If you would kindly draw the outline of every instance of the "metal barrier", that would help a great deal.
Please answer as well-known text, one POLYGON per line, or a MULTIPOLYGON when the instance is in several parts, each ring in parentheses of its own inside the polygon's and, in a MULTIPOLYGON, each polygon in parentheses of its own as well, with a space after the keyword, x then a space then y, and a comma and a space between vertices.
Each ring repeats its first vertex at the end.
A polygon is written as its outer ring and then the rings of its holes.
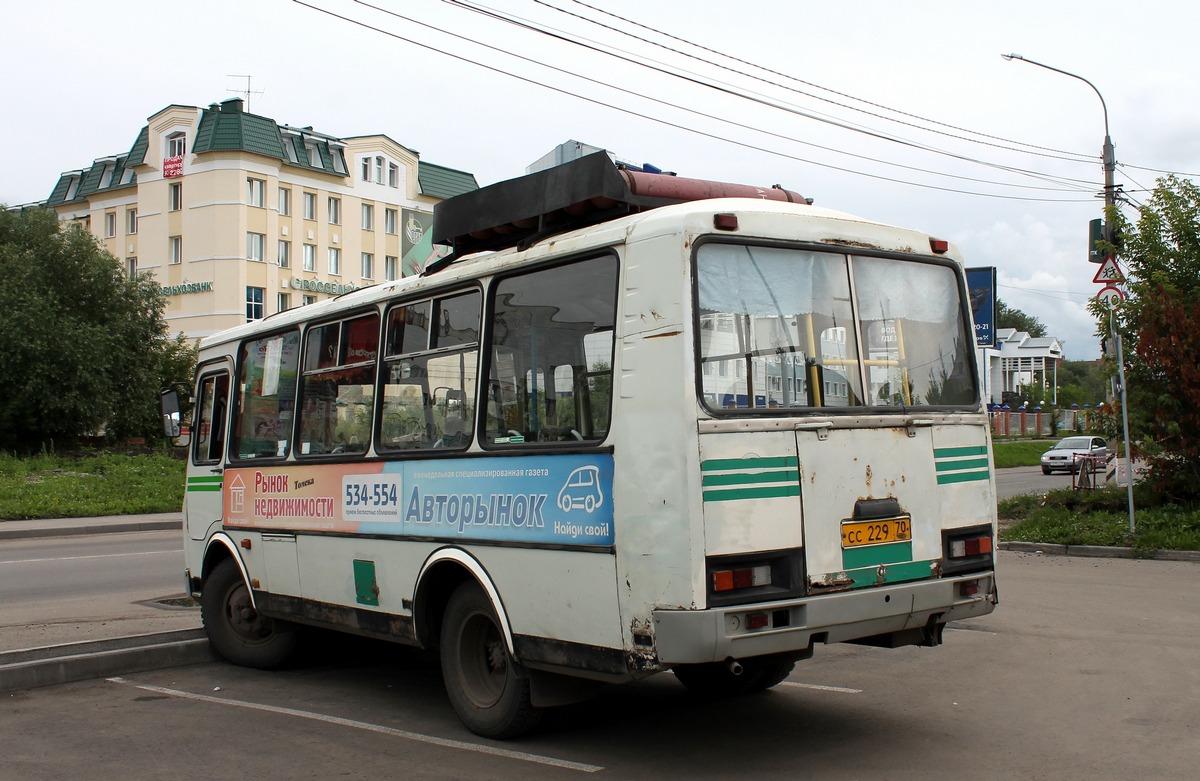
POLYGON ((1105 482, 1103 475, 1106 464, 1105 459, 1098 456, 1075 454, 1073 459, 1072 480, 1072 490, 1090 490, 1102 487, 1105 482))

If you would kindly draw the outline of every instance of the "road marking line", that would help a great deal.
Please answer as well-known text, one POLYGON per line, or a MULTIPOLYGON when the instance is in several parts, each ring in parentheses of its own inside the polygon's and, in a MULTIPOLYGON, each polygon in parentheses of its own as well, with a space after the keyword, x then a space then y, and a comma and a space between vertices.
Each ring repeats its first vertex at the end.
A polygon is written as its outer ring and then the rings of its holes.
POLYGON ((182 548, 172 550, 135 552, 111 554, 101 554, 78 556, 34 559, 4 561, 0 561, 0 565, 9 564, 38 563, 90 559, 96 559, 131 556, 153 555, 162 554, 175 554, 184 552, 182 548))
POLYGON ((451 748, 588 773, 602 771, 603 767, 550 757, 432 736, 344 718, 295 709, 216 697, 149 685, 138 684, 120 677, 107 678, 109 682, 131 686, 145 691, 204 702, 308 719, 336 725, 349 727, 439 746, 451 748))
POLYGON ((835 692, 851 694, 861 693, 863 690, 859 689, 794 682, 788 681, 784 681, 781 685, 786 686, 809 689, 813 690, 835 692))

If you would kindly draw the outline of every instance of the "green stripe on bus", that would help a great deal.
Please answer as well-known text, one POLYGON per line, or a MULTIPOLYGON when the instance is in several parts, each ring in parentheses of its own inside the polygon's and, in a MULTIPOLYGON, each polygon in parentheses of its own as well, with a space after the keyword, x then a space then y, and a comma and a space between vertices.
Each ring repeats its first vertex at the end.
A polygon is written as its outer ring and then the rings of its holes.
POLYGON ((934 448, 934 455, 935 459, 959 457, 962 456, 970 456, 987 455, 987 450, 986 446, 969 446, 967 447, 939 448, 934 448))
POLYGON ((712 459, 701 462, 701 471, 712 471, 742 469, 755 469, 789 467, 798 467, 798 461, 797 457, 767 457, 763 458, 721 459, 712 459))
POLYGON ((221 484, 189 484, 187 487, 187 491, 192 492, 219 492, 223 489, 221 484))
POLYGON ((941 472, 951 471, 953 470, 986 468, 990 465, 987 458, 980 459, 935 461, 936 471, 941 472))
POLYGON ((187 480, 188 484, 203 483, 222 483, 224 478, 222 474, 215 476, 196 476, 188 477, 187 480))
POLYGON ((855 569, 883 564, 892 564, 912 561, 912 541, 903 541, 893 543, 845 548, 842 555, 843 561, 842 566, 846 569, 855 569))
MULTIPOLYGON (((883 580, 883 584, 889 584, 931 578, 933 571, 931 561, 914 561, 887 565, 883 580)), ((853 588, 860 588, 879 585, 878 570, 877 566, 846 571, 854 583, 853 588)))
POLYGON ((800 488, 798 484, 793 483, 775 486, 768 486, 726 490, 707 490, 703 492, 703 501, 708 502, 766 498, 800 496, 800 488))
POLYGON ((962 482, 988 480, 991 474, 986 470, 980 471, 942 474, 937 476, 937 481, 938 485, 962 482))
POLYGON ((795 470, 784 470, 786 471, 751 473, 727 473, 702 475, 702 485, 707 486, 755 484, 760 483, 773 483, 799 480, 799 472, 795 470))

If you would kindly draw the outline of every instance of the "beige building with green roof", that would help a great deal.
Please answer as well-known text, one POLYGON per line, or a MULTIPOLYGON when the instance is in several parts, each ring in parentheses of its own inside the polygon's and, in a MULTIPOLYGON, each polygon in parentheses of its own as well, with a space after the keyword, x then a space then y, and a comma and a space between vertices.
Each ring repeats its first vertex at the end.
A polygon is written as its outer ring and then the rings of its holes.
POLYGON ((202 108, 170 105, 150 117, 127 154, 96 159, 89 168, 63 173, 45 205, 56 210, 61 220, 77 221, 89 229, 131 274, 152 273, 167 294, 166 318, 172 330, 196 339, 226 328, 372 284, 419 272, 429 260, 441 254, 430 241, 433 204, 478 187, 472 174, 420 161, 418 153, 382 135, 339 138, 245 112, 241 98, 202 108))

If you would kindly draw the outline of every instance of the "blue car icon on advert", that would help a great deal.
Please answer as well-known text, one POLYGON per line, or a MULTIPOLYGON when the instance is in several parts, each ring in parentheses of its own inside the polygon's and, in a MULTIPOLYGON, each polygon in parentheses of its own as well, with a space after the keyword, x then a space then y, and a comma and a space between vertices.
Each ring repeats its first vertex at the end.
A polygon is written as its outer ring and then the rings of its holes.
POLYGON ((603 504, 603 493, 600 486, 599 467, 592 465, 576 468, 568 477, 566 482, 558 495, 557 502, 560 509, 564 512, 570 512, 575 509, 582 509, 589 514, 603 504))

